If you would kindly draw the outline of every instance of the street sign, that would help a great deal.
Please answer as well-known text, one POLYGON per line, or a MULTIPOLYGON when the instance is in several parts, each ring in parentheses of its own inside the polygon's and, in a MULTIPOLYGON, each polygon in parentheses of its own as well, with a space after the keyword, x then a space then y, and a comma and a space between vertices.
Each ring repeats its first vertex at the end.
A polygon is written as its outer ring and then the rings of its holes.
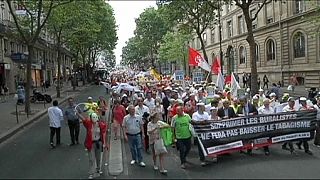
POLYGON ((183 80, 184 78, 184 71, 182 70, 176 70, 175 73, 175 80, 183 80))

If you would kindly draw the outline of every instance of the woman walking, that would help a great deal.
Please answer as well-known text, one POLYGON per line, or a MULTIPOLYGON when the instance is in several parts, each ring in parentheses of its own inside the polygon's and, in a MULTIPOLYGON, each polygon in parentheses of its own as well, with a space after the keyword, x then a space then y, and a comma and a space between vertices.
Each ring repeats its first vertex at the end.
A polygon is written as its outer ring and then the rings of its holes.
POLYGON ((157 156, 159 156, 160 172, 161 173, 167 173, 167 171, 164 167, 164 156, 167 152, 166 148, 164 145, 163 140, 160 135, 160 130, 161 128, 170 127, 169 125, 161 121, 160 120, 161 115, 159 113, 155 113, 150 116, 150 120, 151 120, 148 124, 147 129, 149 137, 149 143, 152 151, 153 157, 154 166, 154 170, 158 170, 159 169, 157 165, 157 156))
POLYGON ((85 117, 80 114, 78 114, 80 120, 83 124, 87 131, 86 134, 85 143, 84 143, 86 148, 88 152, 89 162, 89 179, 93 179, 95 173, 103 174, 102 167, 104 150, 107 146, 106 143, 106 139, 107 125, 105 121, 99 121, 99 117, 96 113, 92 113, 88 116, 90 117, 85 117))
POLYGON ((124 117, 126 114, 126 110, 124 106, 120 104, 120 102, 119 100, 115 100, 114 103, 114 107, 112 111, 113 126, 115 134, 114 135, 114 140, 117 140, 118 136, 118 134, 120 126, 122 126, 123 121, 124 117))

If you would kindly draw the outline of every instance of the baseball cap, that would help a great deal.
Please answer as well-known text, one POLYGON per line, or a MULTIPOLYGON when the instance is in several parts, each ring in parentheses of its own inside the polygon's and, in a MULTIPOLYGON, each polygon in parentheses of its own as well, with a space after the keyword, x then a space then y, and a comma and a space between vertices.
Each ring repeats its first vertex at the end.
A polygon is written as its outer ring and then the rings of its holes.
POLYGON ((92 97, 88 97, 88 100, 92 100, 93 98, 92 97))

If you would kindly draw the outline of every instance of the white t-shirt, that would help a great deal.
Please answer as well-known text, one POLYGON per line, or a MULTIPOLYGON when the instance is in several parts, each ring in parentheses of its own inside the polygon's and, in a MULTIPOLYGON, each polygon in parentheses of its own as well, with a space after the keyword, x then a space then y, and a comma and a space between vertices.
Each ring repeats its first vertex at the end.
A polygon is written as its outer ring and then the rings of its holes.
POLYGON ((137 106, 135 108, 135 114, 139 116, 139 117, 143 117, 141 116, 146 112, 150 114, 150 111, 148 107, 144 105, 140 108, 141 107, 137 106))
POLYGON ((150 100, 146 99, 145 98, 144 103, 149 109, 153 109, 155 106, 155 101, 152 97, 150 100))
POLYGON ((275 112, 273 108, 271 107, 267 108, 269 109, 265 108, 265 106, 261 106, 258 110, 258 114, 274 114, 275 112))
POLYGON ((207 112, 203 112, 203 114, 201 114, 197 111, 198 112, 193 113, 192 118, 192 120, 197 121, 199 121, 210 120, 210 117, 208 113, 207 112))
POLYGON ((63 121, 63 114, 62 110, 58 107, 56 106, 52 106, 54 107, 49 107, 48 110, 49 122, 49 126, 52 127, 58 128, 61 127, 61 121, 63 121))

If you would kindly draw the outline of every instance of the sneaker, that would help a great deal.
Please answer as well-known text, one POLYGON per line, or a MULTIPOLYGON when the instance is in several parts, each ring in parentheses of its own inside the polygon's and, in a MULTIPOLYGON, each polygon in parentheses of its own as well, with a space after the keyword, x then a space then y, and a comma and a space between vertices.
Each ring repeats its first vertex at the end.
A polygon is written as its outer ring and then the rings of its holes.
POLYGON ((159 169, 155 164, 153 168, 155 169, 153 170, 158 170, 159 169))
POLYGON ((208 164, 205 162, 201 162, 201 166, 206 166, 208 164))
POLYGON ((212 161, 215 163, 219 162, 218 161, 217 157, 215 157, 211 159, 213 160, 212 161))
POLYGON ((168 172, 166 169, 162 169, 164 170, 160 170, 160 173, 165 174, 168 172))
POLYGON ((74 146, 75 144, 76 143, 73 143, 69 144, 69 146, 74 146))
POLYGON ((88 179, 93 179, 93 175, 89 175, 88 179))
POLYGON ((265 155, 268 156, 270 155, 270 151, 265 151, 265 155))
POLYGON ((304 152, 310 155, 314 155, 313 154, 310 150, 307 150, 304 152))
POLYGON ((132 165, 134 165, 135 164, 135 160, 133 160, 129 163, 132 165))
POLYGON ((181 168, 184 169, 186 168, 185 164, 181 164, 181 168))
POLYGON ((100 170, 96 173, 99 173, 100 175, 104 173, 102 172, 104 171, 100 170))
POLYGON ((144 167, 146 166, 144 162, 140 162, 139 165, 139 166, 144 167))
POLYGON ((55 147, 53 143, 50 143, 51 149, 55 148, 55 147))

